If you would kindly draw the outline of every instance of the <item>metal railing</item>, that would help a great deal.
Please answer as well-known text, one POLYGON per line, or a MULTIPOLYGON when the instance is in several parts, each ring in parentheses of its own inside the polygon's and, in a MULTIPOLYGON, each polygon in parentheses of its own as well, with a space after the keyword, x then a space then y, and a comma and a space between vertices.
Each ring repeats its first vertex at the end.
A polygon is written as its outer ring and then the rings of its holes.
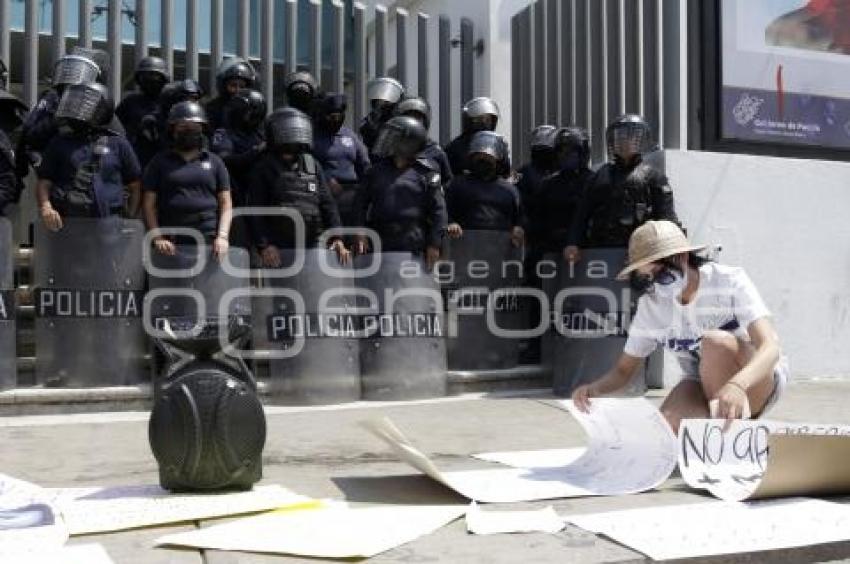
MULTIPOLYGON (((281 101, 283 78, 289 70, 297 68, 311 71, 328 91, 349 91, 352 96, 352 122, 357 123, 367 112, 366 85, 370 78, 390 74, 408 87, 408 79, 417 78, 417 93, 428 99, 433 84, 443 118, 434 122, 443 142, 452 136, 451 126, 459 121, 451 119, 465 100, 473 96, 472 22, 465 19, 457 23, 455 33, 469 42, 457 42, 452 36, 453 22, 446 16, 433 17, 424 13, 411 14, 401 8, 376 5, 373 12, 362 3, 335 0, 227 0, 236 3, 237 22, 226 22, 235 25, 236 55, 250 59, 258 65, 264 94, 271 100, 281 101), (451 85, 451 48, 459 44, 461 48, 461 98, 453 101, 451 85), (251 22, 259 19, 260 57, 251 56, 251 22), (298 57, 299 34, 308 34, 309 52, 306 62, 298 57), (438 59, 432 62, 428 54, 434 40, 428 30, 433 24, 440 27, 436 34, 438 59), (282 60, 275 58, 274 37, 284 35, 284 52, 282 60), (394 24, 395 64, 390 67, 390 36, 388 30, 394 24), (299 3, 309 5, 307 21, 299 22, 299 3), (411 68, 406 54, 416 49, 415 68, 411 68), (322 33, 324 20, 329 14, 331 33, 322 33), (323 60, 323 47, 329 47, 330 61, 323 60), (353 37, 353 48, 347 49, 345 38, 353 37), (374 63, 368 59, 374 51, 374 63)), ((209 93, 215 90, 214 68, 225 55, 225 0, 210 0, 209 21, 200 21, 198 0, 185 1, 186 48, 182 51, 175 48, 175 0, 160 0, 160 22, 149 18, 150 0, 108 0, 101 2, 79 0, 78 33, 69 43, 88 47, 101 45, 92 32, 92 10, 107 14, 105 47, 111 58, 109 85, 115 99, 119 99, 132 74, 132 63, 151 53, 165 59, 175 78, 203 79, 209 93), (123 11, 132 8, 135 37, 134 45, 125 45, 122 39, 123 11), (201 25, 208 25, 210 30, 209 51, 198 48, 201 25), (160 44, 151 46, 147 40, 151 26, 159 28, 160 44), (125 50, 133 51, 130 57, 121 57, 125 50)), ((0 0, 0 57, 8 64, 13 75, 22 77, 22 96, 32 106, 40 94, 40 81, 46 80, 55 60, 65 53, 68 42, 68 3, 64 0, 53 0, 50 43, 39 44, 39 24, 43 2, 25 1, 23 40, 12 42, 11 0, 0 0), (49 60, 40 59, 40 50, 46 50, 49 60)))
POLYGON ((594 161, 605 160, 605 129, 608 123, 622 113, 637 113, 645 116, 654 129, 660 147, 679 148, 686 144, 682 131, 683 88, 681 67, 687 50, 682 45, 686 4, 683 0, 536 0, 512 19, 513 109, 513 146, 515 162, 527 160, 529 134, 535 126, 546 123, 563 126, 576 125, 586 128, 591 134, 594 161))

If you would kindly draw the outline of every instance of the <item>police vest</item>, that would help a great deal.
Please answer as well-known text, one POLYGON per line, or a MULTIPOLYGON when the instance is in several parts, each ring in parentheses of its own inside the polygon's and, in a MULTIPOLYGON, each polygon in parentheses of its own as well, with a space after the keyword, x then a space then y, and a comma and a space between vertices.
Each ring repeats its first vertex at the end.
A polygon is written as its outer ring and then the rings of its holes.
POLYGON ((99 179, 103 158, 109 151, 109 137, 105 135, 100 135, 91 139, 89 158, 77 167, 74 178, 69 185, 61 188, 56 187, 51 199, 60 215, 67 217, 97 217, 101 215, 97 202, 95 191, 95 184, 99 179))
POLYGON ((594 245, 625 246, 634 230, 653 217, 653 207, 652 190, 655 177, 653 169, 645 164, 640 164, 626 174, 616 174, 612 165, 606 166, 600 169, 594 188, 608 190, 608 198, 598 209, 594 210, 590 219, 589 232, 589 242, 594 245))
POLYGON ((319 187, 320 180, 318 174, 316 163, 312 155, 303 154, 300 159, 300 163, 297 169, 290 170, 279 167, 279 175, 277 181, 273 187, 271 197, 273 204, 295 209, 303 219, 305 226, 305 240, 308 244, 315 241, 320 236, 324 229, 320 206, 319 187))

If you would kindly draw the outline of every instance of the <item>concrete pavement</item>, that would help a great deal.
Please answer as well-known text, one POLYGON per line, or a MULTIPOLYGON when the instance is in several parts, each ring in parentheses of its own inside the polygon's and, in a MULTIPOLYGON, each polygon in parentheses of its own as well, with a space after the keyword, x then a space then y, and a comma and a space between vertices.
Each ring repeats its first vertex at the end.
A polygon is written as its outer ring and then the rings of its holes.
MULTIPOLYGON (((269 435, 265 453, 264 483, 277 483, 304 495, 345 499, 353 503, 466 502, 461 498, 395 459, 382 444, 357 426, 358 420, 387 414, 425 451, 447 470, 491 466, 468 457, 476 452, 557 448, 583 445, 582 431, 567 413, 548 405, 549 394, 525 391, 520 393, 478 394, 434 401, 387 404, 362 404, 329 408, 268 408, 269 435)), ((157 471, 147 443, 147 414, 143 412, 0 418, 0 441, 3 453, 0 471, 46 487, 157 483, 157 471)), ((569 562, 586 563, 647 561, 646 557, 613 542, 572 527, 556 535, 533 534, 478 537, 467 533, 462 519, 428 536, 372 559, 378 562, 423 562, 496 563, 569 562)), ((164 534, 213 524, 221 521, 206 521, 175 526, 71 539, 73 544, 95 542, 103 544, 117 564, 227 564, 289 562, 315 562, 310 559, 233 553, 152 549, 152 540, 164 534)), ((850 423, 844 399, 850 396, 850 383, 824 381, 793 384, 770 418, 794 421, 850 423)), ((687 489, 679 478, 672 478, 658 491, 635 496, 562 500, 513 505, 509 508, 536 508, 552 505, 562 515, 649 506, 699 502, 709 499, 687 489)), ((698 560, 702 562, 824 562, 850 558, 850 542, 802 549, 698 560)))

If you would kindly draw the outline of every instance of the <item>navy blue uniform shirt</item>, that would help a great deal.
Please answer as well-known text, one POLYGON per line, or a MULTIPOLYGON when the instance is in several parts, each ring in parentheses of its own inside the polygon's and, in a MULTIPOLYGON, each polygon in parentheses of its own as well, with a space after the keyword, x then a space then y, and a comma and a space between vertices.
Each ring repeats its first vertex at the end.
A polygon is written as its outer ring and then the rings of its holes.
POLYGON ((197 229, 206 235, 214 234, 217 228, 218 218, 218 193, 230 190, 230 178, 223 161, 216 155, 203 149, 195 159, 187 161, 175 151, 167 150, 157 154, 146 169, 143 179, 143 190, 147 192, 155 192, 157 196, 158 221, 161 227, 191 227, 197 229))
POLYGON ((140 179, 141 169, 133 149, 124 137, 105 134, 98 135, 60 134, 49 143, 44 153, 42 162, 37 171, 39 178, 48 180, 54 185, 51 189, 51 201, 59 193, 71 187, 80 168, 97 162, 92 187, 96 204, 101 217, 113 215, 124 206, 124 186, 140 179))
POLYGON ((507 231, 523 224, 519 195, 515 186, 501 178, 489 181, 484 181, 465 174, 455 178, 448 190, 446 198, 450 223, 458 223, 463 229, 507 231))
POLYGON ((337 133, 333 134, 318 128, 314 141, 312 154, 321 164, 327 178, 336 180, 342 184, 361 182, 370 166, 370 162, 367 148, 360 139, 350 128, 343 126, 337 133))

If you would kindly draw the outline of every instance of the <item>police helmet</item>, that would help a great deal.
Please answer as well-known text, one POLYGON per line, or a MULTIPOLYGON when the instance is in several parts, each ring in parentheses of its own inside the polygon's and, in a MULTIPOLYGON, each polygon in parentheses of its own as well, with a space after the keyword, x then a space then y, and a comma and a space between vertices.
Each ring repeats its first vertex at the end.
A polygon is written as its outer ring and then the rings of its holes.
POLYGON ((52 83, 54 87, 65 87, 70 85, 92 83, 97 82, 101 74, 101 68, 92 59, 79 55, 65 55, 57 60, 54 66, 53 78, 52 83))
POLYGON ((266 118, 265 125, 266 142, 273 147, 279 147, 285 145, 298 145, 308 149, 312 147, 313 139, 313 129, 311 120, 306 114, 296 108, 286 107, 275 111, 266 118))
POLYGON ((175 104, 170 110, 168 114, 168 122, 169 126, 185 122, 198 123, 206 127, 209 123, 204 108, 196 101, 187 100, 175 104))
POLYGON ((539 150, 552 150, 555 146, 555 136, 558 129, 552 125, 539 125, 531 133, 530 147, 532 151, 539 150))
POLYGON ((587 130, 577 127, 569 127, 558 129, 554 136, 554 147, 556 152, 560 154, 566 154, 572 151, 577 151, 580 156, 580 161, 583 166, 588 166, 590 159, 590 138, 587 130))
POLYGON ((400 82, 390 77, 380 77, 369 82, 367 86, 367 98, 371 103, 377 101, 384 102, 393 105, 397 104, 404 96, 405 90, 400 82))
POLYGON ((140 79, 145 73, 157 75, 160 77, 163 82, 167 83, 171 81, 170 73, 168 71, 166 63, 162 58, 153 56, 147 56, 140 60, 136 67, 134 76, 137 83, 140 83, 140 79))
POLYGON ((383 125, 379 133, 374 148, 374 153, 380 157, 397 157, 413 159, 423 150, 427 141, 427 131, 422 123, 418 119, 408 116, 398 116, 392 118, 383 125))
POLYGON ((465 132, 473 132, 483 130, 487 130, 494 131, 500 118, 500 111, 498 106, 495 101, 487 97, 477 97, 467 102, 462 109, 462 127, 465 132))
POLYGON ((254 128, 260 125, 265 117, 267 112, 267 106, 265 98, 259 91, 251 89, 239 89, 235 95, 228 100, 226 108, 229 125, 234 126, 243 126, 254 128))
POLYGON ((626 158, 635 155, 644 155, 654 150, 651 128, 641 116, 634 114, 627 114, 617 118, 607 127, 606 136, 609 158, 615 160, 626 158))
POLYGON ((490 131, 479 131, 472 136, 466 158, 470 159, 476 155, 482 154, 494 158, 497 162, 501 162, 507 159, 508 150, 507 143, 503 137, 497 133, 490 131))
POLYGON ((96 127, 102 127, 108 125, 112 119, 114 112, 114 102, 107 88, 99 83, 91 83, 87 84, 74 84, 66 86, 60 99, 56 114, 56 118, 60 120, 71 120, 79 122, 83 122, 96 127))
POLYGON ((218 67, 216 75, 216 84, 219 95, 225 94, 228 91, 226 87, 228 82, 235 79, 240 79, 244 81, 244 87, 249 88, 255 88, 257 85, 257 76, 254 68, 251 63, 239 57, 224 60, 218 67))
POLYGON ((414 117, 418 117, 423 124, 426 130, 430 128, 431 116, 431 108, 427 101, 419 97, 410 97, 401 101, 396 108, 395 113, 399 116, 405 115, 414 117))

